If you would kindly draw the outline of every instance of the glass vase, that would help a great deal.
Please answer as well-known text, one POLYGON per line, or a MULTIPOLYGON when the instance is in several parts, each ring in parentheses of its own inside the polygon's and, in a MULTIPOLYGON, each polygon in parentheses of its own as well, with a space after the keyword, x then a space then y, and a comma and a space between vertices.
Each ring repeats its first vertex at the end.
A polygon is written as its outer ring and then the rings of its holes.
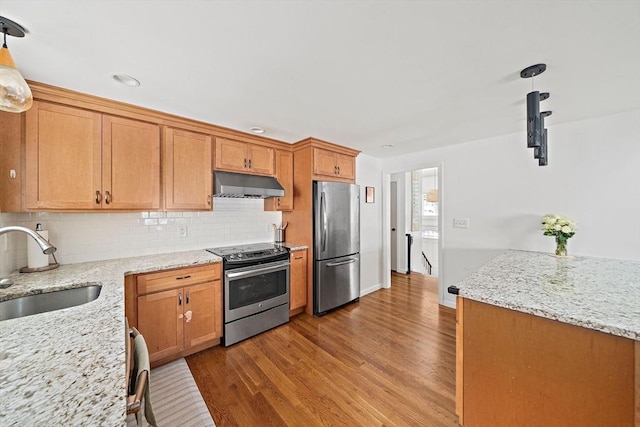
POLYGON ((556 236, 556 246, 555 255, 558 256, 567 256, 567 239, 560 236, 556 236))

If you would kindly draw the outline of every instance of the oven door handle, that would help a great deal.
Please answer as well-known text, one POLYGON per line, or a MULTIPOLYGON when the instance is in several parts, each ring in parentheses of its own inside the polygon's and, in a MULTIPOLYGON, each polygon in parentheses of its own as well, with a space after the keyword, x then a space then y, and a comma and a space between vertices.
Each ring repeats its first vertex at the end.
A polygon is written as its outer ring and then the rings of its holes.
POLYGON ((269 267, 258 266, 250 270, 238 272, 229 271, 225 273, 225 276, 230 279, 236 279, 246 277, 250 277, 261 274, 269 273, 281 270, 289 265, 289 263, 282 263, 284 264, 277 265, 267 266, 269 267))

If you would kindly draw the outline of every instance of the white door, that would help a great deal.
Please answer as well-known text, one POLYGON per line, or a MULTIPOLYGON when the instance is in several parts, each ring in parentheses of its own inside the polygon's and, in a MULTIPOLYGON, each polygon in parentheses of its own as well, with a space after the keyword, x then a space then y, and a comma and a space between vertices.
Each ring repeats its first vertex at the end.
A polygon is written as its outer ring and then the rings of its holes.
POLYGON ((390 222, 391 226, 390 241, 391 262, 390 263, 392 271, 397 271, 397 182, 390 182, 390 222))

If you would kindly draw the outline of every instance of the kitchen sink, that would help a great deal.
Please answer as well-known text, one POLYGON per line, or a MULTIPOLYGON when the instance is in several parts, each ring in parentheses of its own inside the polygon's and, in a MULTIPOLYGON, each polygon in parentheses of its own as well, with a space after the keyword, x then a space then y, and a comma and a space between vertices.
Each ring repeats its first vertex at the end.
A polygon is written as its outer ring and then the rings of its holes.
POLYGON ((98 285, 87 286, 25 296, 0 302, 0 321, 32 315, 81 305, 97 299, 101 292, 102 286, 98 285))

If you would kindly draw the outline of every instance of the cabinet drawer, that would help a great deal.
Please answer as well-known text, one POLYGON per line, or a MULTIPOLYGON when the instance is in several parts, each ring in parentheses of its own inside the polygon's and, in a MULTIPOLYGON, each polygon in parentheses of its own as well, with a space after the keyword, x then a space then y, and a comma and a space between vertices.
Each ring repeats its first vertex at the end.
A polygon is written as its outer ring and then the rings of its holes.
POLYGON ((153 273, 137 275, 136 279, 138 295, 146 294, 200 283, 210 281, 219 280, 221 275, 221 263, 216 263, 208 265, 170 270, 161 271, 153 273))

